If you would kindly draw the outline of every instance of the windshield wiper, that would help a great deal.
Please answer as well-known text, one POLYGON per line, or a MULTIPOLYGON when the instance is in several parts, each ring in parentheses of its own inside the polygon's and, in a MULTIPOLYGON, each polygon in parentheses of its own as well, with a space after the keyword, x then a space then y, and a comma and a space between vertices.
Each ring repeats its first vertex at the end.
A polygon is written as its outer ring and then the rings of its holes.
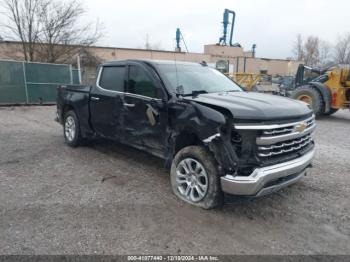
POLYGON ((199 95, 200 94, 205 94, 209 93, 205 90, 195 90, 190 93, 188 94, 183 94, 183 96, 191 96, 195 97, 199 95))

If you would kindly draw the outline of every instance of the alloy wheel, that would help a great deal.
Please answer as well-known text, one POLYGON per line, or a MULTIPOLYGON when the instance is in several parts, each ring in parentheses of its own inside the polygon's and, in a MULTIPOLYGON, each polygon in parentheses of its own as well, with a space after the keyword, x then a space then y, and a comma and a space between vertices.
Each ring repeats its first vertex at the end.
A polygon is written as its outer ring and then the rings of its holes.
POLYGON ((194 202, 198 202, 203 199, 206 195, 208 190, 208 176, 206 171, 202 164, 196 160, 192 158, 185 158, 177 165, 176 172, 176 181, 178 190, 181 195, 188 200, 194 202))
POLYGON ((71 142, 74 140, 76 131, 76 126, 74 118, 72 116, 68 116, 66 119, 65 124, 65 135, 68 141, 71 142))

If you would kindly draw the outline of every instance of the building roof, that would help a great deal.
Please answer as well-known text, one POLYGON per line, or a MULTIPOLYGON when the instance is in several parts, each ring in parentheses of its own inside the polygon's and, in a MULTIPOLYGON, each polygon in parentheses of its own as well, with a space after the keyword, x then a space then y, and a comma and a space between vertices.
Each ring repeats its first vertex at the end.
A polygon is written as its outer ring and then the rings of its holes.
MULTIPOLYGON (((186 53, 197 54, 201 54, 203 53, 195 52, 188 52, 168 50, 151 49, 141 48, 122 47, 104 46, 90 45, 88 46, 72 44, 70 44, 68 45, 73 47, 90 48, 102 49, 119 50, 123 50, 142 51, 163 52, 164 53, 186 53)), ((22 44, 22 42, 18 41, 10 41, 6 40, 4 41, 0 41, 0 44, 22 44)), ((65 44, 56 44, 54 45, 61 46, 65 46, 65 44)))
MULTIPOLYGON (((137 51, 156 52, 165 53, 169 53, 173 54, 174 53, 183 54, 204 55, 210 55, 217 56, 214 54, 194 52, 181 52, 169 50, 156 50, 152 49, 134 48, 119 47, 103 46, 98 46, 92 45, 90 46, 74 45, 75 44, 69 46, 71 46, 80 47, 88 49, 99 49, 120 50, 137 51)), ((288 58, 286 59, 274 58, 254 57, 256 58, 248 57, 247 58, 264 60, 267 61, 296 61, 296 60, 288 58)), ((0 41, 0 45, 3 44, 21 44, 21 42, 19 41, 10 41, 4 40, 6 41, 0 41)), ((235 58, 240 57, 244 57, 246 56, 242 56, 238 55, 239 56, 234 56, 235 58)), ((205 45, 208 46, 217 46, 216 44, 214 45, 205 45)), ((58 46, 62 45, 63 47, 63 44, 55 44, 58 46)), ((247 51, 245 52, 249 52, 251 51, 247 51)))

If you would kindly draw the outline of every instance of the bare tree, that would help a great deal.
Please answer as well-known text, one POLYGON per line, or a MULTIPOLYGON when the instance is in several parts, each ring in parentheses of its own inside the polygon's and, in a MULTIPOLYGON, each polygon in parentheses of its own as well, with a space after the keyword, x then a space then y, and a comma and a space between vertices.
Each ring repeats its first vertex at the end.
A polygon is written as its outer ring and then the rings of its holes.
POLYGON ((63 62, 70 60, 73 55, 79 52, 88 46, 90 46, 98 41, 102 35, 102 26, 98 21, 94 25, 90 23, 84 25, 80 25, 80 20, 85 13, 81 3, 76 0, 70 0, 72 1, 59 2, 51 1, 43 3, 40 17, 40 21, 42 26, 42 33, 39 40, 40 46, 39 50, 40 57, 49 62, 53 63, 58 61, 63 62))
POLYGON ((146 45, 146 49, 151 50, 162 50, 161 43, 162 42, 157 42, 155 43, 148 43, 148 45, 146 45))
POLYGON ((42 0, 4 0, 0 3, 3 10, 2 14, 8 19, 0 25, 7 31, 6 37, 9 39, 16 39, 20 40, 22 46, 24 59, 27 61, 31 61, 34 60, 34 56, 36 44, 38 40, 40 32, 40 27, 38 15, 40 12, 40 8, 42 0))
POLYGON ((149 39, 149 35, 147 32, 145 39, 145 41, 144 48, 148 50, 160 50, 162 49, 161 44, 161 42, 151 43, 150 43, 149 39))
POLYGON ((333 46, 329 42, 322 40, 316 36, 308 36, 305 41, 300 34, 298 34, 292 50, 294 55, 294 58, 300 61, 304 61, 305 64, 312 67, 323 67, 328 66, 334 63, 333 58, 333 46))
POLYGON ((86 24, 81 23, 80 21, 85 12, 81 3, 77 0, 2 0, 2 12, 8 19, 2 26, 7 29, 7 38, 20 41, 22 46, 24 59, 28 61, 38 60, 48 62, 65 62, 71 59, 73 55, 79 52, 79 50, 96 43, 102 35, 102 26, 98 22, 94 25, 90 23, 86 24))
POLYGON ((350 62, 350 34, 348 33, 341 37, 339 37, 335 46, 335 61, 340 64, 349 64, 350 62))
POLYGON ((329 42, 321 40, 319 44, 319 58, 320 66, 325 67, 329 66, 329 65, 333 64, 332 57, 332 51, 333 47, 332 46, 329 42))
POLYGON ((298 33, 297 38, 294 44, 293 51, 294 55, 296 60, 301 61, 304 59, 304 53, 303 40, 301 34, 299 34, 298 33))
POLYGON ((309 36, 306 40, 304 44, 304 54, 305 52, 304 58, 305 64, 312 67, 319 65, 319 45, 320 41, 318 37, 313 36, 309 36))

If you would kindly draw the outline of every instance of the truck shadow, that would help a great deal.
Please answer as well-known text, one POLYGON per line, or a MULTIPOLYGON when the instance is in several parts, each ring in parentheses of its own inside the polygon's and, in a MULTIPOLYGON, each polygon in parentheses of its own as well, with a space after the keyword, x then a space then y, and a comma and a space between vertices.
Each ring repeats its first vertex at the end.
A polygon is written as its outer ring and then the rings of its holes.
MULTIPOLYGON (((109 156, 122 161, 127 162, 132 166, 142 166, 145 170, 144 176, 151 176, 146 179, 150 181, 157 181, 163 189, 161 191, 167 195, 167 201, 172 202, 168 204, 178 208, 183 208, 184 212, 189 212, 188 208, 196 210, 200 213, 205 212, 213 212, 211 211, 206 211, 189 205, 178 199, 172 194, 169 182, 169 170, 164 167, 164 160, 137 149, 116 142, 112 142, 105 140, 96 140, 93 144, 89 145, 92 149, 109 156)), ((293 194, 293 189, 286 188, 281 192, 277 192, 271 195, 265 196, 260 198, 225 195, 224 205, 221 207, 213 210, 214 214, 235 213, 239 212, 241 217, 245 213, 248 219, 252 219, 252 212, 258 212, 267 216, 267 217, 271 215, 272 210, 276 210, 280 207, 286 205, 291 201, 288 195, 293 194)), ((109 182, 108 177, 102 181, 109 182)), ((112 179, 110 182, 113 183, 112 179)))
POLYGON ((134 161, 135 164, 142 165, 149 167, 155 167, 158 169, 160 168, 166 170, 164 167, 164 160, 152 155, 137 149, 121 143, 116 142, 112 142, 108 140, 99 139, 90 143, 88 146, 101 153, 118 159, 127 161, 131 163, 134 161))

